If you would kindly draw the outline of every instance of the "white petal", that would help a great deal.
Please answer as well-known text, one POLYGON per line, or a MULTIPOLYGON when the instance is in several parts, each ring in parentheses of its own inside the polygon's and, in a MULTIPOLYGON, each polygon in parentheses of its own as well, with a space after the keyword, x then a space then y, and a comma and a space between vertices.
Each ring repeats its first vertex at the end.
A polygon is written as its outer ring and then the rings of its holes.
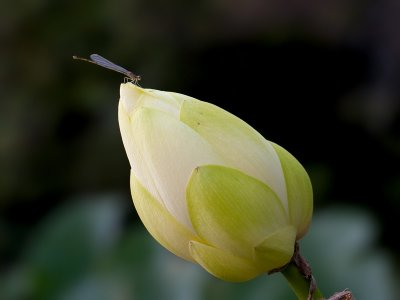
POLYGON ((176 118, 178 118, 182 101, 179 97, 174 97, 175 93, 164 92, 150 89, 144 89, 137 86, 131 83, 127 83, 125 84, 121 84, 120 91, 120 102, 123 106, 126 112, 132 117, 132 114, 140 107, 147 107, 163 111, 170 114, 176 118))
POLYGON ((123 143, 130 144, 126 148, 133 152, 132 159, 132 170, 143 186, 157 199, 163 204, 166 209, 182 223, 191 228, 193 228, 189 219, 185 197, 186 187, 187 183, 192 172, 197 166, 205 164, 222 164, 223 160, 214 153, 211 146, 194 131, 183 123, 173 118, 169 114, 143 107, 138 109, 131 123, 131 130, 132 134, 131 138, 123 143))
POLYGON ((135 161, 135 147, 133 139, 133 135, 131 125, 131 119, 129 115, 124 106, 122 101, 119 102, 118 111, 118 117, 120 130, 124 147, 130 163, 131 167, 133 166, 133 162, 135 161))

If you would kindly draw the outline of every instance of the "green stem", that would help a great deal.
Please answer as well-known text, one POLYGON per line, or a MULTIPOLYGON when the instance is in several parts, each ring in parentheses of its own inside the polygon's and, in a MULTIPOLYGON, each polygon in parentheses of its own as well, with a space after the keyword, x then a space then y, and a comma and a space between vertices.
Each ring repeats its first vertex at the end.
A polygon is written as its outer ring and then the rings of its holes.
POLYGON ((310 266, 306 260, 301 256, 299 248, 299 244, 296 242, 293 256, 289 264, 280 270, 286 279, 299 300, 305 300, 324 299, 323 295, 317 287, 315 279, 312 275, 312 271, 310 266))
MULTIPOLYGON (((280 269, 274 271, 280 271, 286 279, 299 300, 312 300, 325 299, 320 291, 317 286, 314 277, 313 277, 311 268, 307 261, 300 255, 299 248, 299 244, 296 242, 293 256, 291 260, 287 265, 280 269)), ((336 293, 326 300, 355 300, 352 294, 348 289, 336 293)))
MULTIPOLYGON (((309 295, 311 280, 312 277, 309 279, 300 271, 298 266, 292 261, 285 269, 281 271, 281 272, 288 282, 293 291, 296 295, 299 300, 307 300, 309 295)), ((316 290, 313 292, 312 299, 324 299, 323 295, 317 287, 316 290)))

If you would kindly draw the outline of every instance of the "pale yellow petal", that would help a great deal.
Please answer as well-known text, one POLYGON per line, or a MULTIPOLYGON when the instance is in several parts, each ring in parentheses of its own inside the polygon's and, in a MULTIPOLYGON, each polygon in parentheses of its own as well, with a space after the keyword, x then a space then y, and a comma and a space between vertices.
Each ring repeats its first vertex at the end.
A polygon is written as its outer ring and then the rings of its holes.
POLYGON ((240 119, 226 111, 212 104, 192 99, 187 99, 183 102, 180 116, 181 120, 190 126, 212 145, 215 151, 226 160, 228 166, 238 169, 249 175, 254 177, 262 181, 266 184, 278 195, 287 210, 287 198, 284 178, 279 159, 271 143, 264 139, 259 133, 246 123, 240 119))
POLYGON ((307 173, 303 167, 296 159, 296 158, 283 148, 276 144, 272 144, 280 158, 285 178, 287 188, 289 208, 289 215, 292 223, 297 229, 297 239, 300 239, 307 231, 311 222, 313 207, 313 193, 310 179, 307 173))
POLYGON ((190 261, 195 261, 189 253, 189 240, 196 240, 201 241, 191 231, 173 217, 142 185, 137 179, 133 173, 131 173, 131 191, 134 204, 139 216, 146 228, 155 239, 163 246, 176 255, 190 261))

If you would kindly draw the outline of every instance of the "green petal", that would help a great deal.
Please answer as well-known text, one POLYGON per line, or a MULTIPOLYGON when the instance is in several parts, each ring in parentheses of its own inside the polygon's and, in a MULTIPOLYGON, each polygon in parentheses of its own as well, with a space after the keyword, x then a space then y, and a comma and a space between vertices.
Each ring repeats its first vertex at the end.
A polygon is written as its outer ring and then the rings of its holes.
POLYGON ((221 166, 209 165, 197 168, 193 173, 187 187, 187 199, 190 218, 195 230, 203 239, 221 249, 225 250, 242 257, 253 258, 253 247, 259 243, 267 236, 288 223, 286 212, 276 194, 266 185, 260 181, 237 170, 221 166))
POLYGON ((297 239, 300 239, 307 231, 311 221, 313 209, 313 195, 311 182, 307 173, 301 164, 296 159, 296 158, 283 148, 276 144, 272 143, 272 144, 280 158, 286 183, 289 207, 289 213, 291 222, 297 229, 297 239))
POLYGON ((283 266, 289 262, 293 255, 296 238, 296 228, 292 226, 288 226, 280 229, 276 231, 264 239, 260 244, 255 247, 255 259, 268 271, 278 268, 283 266))
POLYGON ((191 241, 190 244, 190 252, 195 261, 208 271, 210 273, 219 278, 227 281, 238 282, 249 280, 262 273, 262 270, 256 267, 253 262, 233 255, 228 252, 216 248, 199 242, 191 241))
POLYGON ((163 246, 176 255, 190 261, 194 261, 189 252, 189 240, 201 240, 188 229, 180 223, 142 186, 133 173, 131 173, 131 191, 134 204, 140 218, 147 229, 154 238, 163 246))
POLYGON ((246 123, 232 114, 212 104, 192 99, 192 100, 187 99, 182 105, 180 119, 196 131, 214 147, 215 151, 228 162, 228 165, 260 180, 266 184, 278 195, 287 210, 287 200, 285 183, 279 159, 274 149, 270 143, 262 137, 259 133, 246 123))
POLYGON ((186 186, 192 172, 198 165, 214 163, 221 163, 222 161, 213 151, 209 144, 205 141, 194 131, 183 123, 166 113, 160 111, 147 108, 141 108, 135 113, 135 117, 131 122, 131 140, 132 146, 128 147, 131 151, 132 161, 132 169, 135 175, 146 189, 158 200, 159 200, 168 211, 183 224, 189 228, 192 226, 189 220, 189 216, 187 211, 185 198, 186 186))

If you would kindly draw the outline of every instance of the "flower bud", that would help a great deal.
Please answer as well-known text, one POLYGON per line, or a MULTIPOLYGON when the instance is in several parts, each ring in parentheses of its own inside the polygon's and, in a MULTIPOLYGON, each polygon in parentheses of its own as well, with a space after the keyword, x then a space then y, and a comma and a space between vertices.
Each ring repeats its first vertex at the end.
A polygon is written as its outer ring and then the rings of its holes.
POLYGON ((179 257, 199 264, 216 277, 230 281, 244 281, 287 264, 293 255, 295 242, 307 232, 312 216, 312 187, 307 173, 297 160, 283 148, 265 139, 255 130, 241 119, 214 105, 181 94, 141 88, 131 83, 121 84, 119 108, 119 123, 123 141, 131 167, 131 191, 135 207, 146 228, 159 243, 179 257))

